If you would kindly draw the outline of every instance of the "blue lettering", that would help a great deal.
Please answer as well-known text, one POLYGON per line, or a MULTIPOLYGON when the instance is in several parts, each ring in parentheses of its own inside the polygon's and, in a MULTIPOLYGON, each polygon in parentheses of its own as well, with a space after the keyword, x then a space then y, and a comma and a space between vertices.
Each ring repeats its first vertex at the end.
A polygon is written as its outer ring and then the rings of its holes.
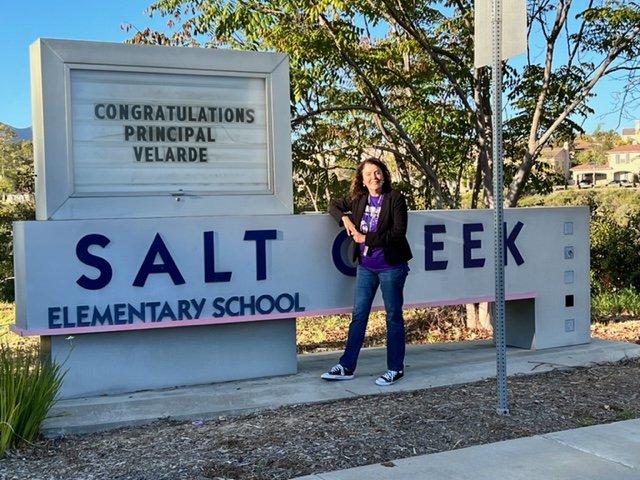
POLYGON ((157 313, 156 309, 161 305, 160 302, 148 302, 147 301, 146 306, 151 309, 151 321, 152 323, 160 321, 159 320, 157 316, 157 313))
POLYGON ((473 240, 471 236, 473 232, 480 232, 484 231, 482 223, 463 224, 463 264, 464 268, 482 268, 485 264, 485 258, 472 259, 472 249, 476 249, 481 248, 482 244, 481 240, 473 240))
POLYGON ((232 272, 215 272, 215 248, 214 237, 215 233, 212 231, 208 231, 204 233, 204 270, 205 283, 228 282, 231 280, 232 272))
POLYGON ((81 327, 87 327, 91 326, 91 321, 84 319, 88 318, 88 312, 90 308, 88 305, 82 305, 76 307, 77 325, 81 327))
POLYGON ((225 304, 225 310, 228 316, 238 316, 240 315, 239 311, 234 312, 232 311, 231 310, 230 306, 232 302, 239 302, 239 298, 240 297, 234 296, 228 299, 225 304))
POLYGON ((282 313, 286 313, 292 311, 296 305, 296 302, 291 294, 283 293, 277 297, 276 302, 276 308, 278 312, 282 313), (283 299, 287 300, 288 305, 285 309, 282 305, 281 302, 283 299))
POLYGON ((93 310, 92 321, 92 326, 99 324, 104 325, 106 321, 106 323, 113 326, 113 320, 111 310, 108 305, 105 309, 104 313, 100 312, 97 307, 94 306, 93 310))
POLYGON ((48 325, 50 329, 62 328, 62 325, 59 323, 60 319, 60 315, 61 307, 48 307, 48 325))
POLYGON ((251 313, 251 315, 255 315, 255 296, 252 295, 250 298, 250 302, 245 302, 245 297, 243 296, 239 298, 240 304, 240 309, 241 315, 245 315, 245 309, 249 309, 251 313))
POLYGON ((145 257, 142 265, 134 281, 133 286, 140 287, 144 286, 149 275, 153 273, 167 273, 170 275, 174 285, 181 285, 186 283, 170 253, 159 234, 156 234, 151 246, 145 257), (157 264, 154 263, 157 255, 159 255, 163 263, 157 264))
POLYGON ((88 290, 98 290, 105 287, 111 281, 113 272, 109 262, 103 258, 94 255, 89 252, 90 246, 95 245, 105 248, 111 241, 105 236, 97 234, 89 234, 80 239, 76 246, 76 256, 82 263, 95 268, 99 271, 98 277, 94 279, 90 278, 83 274, 76 282, 81 287, 88 290))
POLYGON ((294 307, 294 311, 299 312, 305 311, 307 307, 301 306, 300 307, 299 292, 296 292, 294 295, 295 304, 294 307))
POLYGON ((114 304, 114 324, 119 325, 123 325, 131 322, 126 315, 126 310, 127 304, 120 303, 122 304, 114 304))
POLYGON ((225 299, 221 297, 217 297, 213 302, 214 311, 213 316, 215 318, 220 318, 224 316, 225 315, 225 311, 224 304, 225 299))
POLYGON ((505 246, 504 255, 504 265, 507 265, 507 251, 511 252, 512 255, 518 266, 522 265, 525 262, 516 245, 515 246, 515 241, 517 237, 522 229, 524 225, 522 222, 518 221, 514 227, 511 233, 507 236, 507 229, 505 223, 504 232, 504 242, 505 246))
POLYGON ((158 321, 162 321, 166 318, 168 318, 175 321, 177 318, 175 314, 170 306, 168 302, 164 302, 164 304, 160 313, 158 321))
POLYGON ((349 248, 353 243, 351 240, 347 241, 348 237, 346 230, 342 230, 335 238, 332 247, 332 255, 333 263, 340 272, 345 275, 355 277, 356 275, 356 267, 351 263, 346 262, 345 258, 351 258, 348 256, 349 248))
POLYGON ((133 305, 129 304, 127 305, 128 309, 128 313, 129 323, 134 323, 134 317, 136 317, 144 323, 146 323, 146 316, 145 303, 140 303, 140 308, 138 311, 133 305))
POLYGON ((259 313, 262 314, 267 314, 271 313, 274 309, 275 307, 275 303, 273 297, 269 295, 263 295, 259 297, 258 298, 256 302, 256 307, 259 313), (262 305, 263 300, 268 300, 269 304, 268 308, 263 308, 262 305))
POLYGON ((267 278, 266 259, 266 240, 273 240, 277 239, 277 230, 255 230, 253 231, 249 230, 245 232, 244 240, 247 241, 251 240, 256 242, 256 268, 257 272, 256 277, 257 280, 264 280, 267 278))
POLYGON ((66 328, 72 328, 78 326, 74 323, 70 322, 69 317, 69 308, 68 306, 64 306, 63 308, 62 306, 63 318, 63 327, 66 328))
POLYGON ((438 242, 434 241, 433 236, 435 234, 441 234, 446 233, 446 226, 442 224, 440 225, 424 225, 425 251, 425 271, 440 270, 446 270, 449 261, 435 261, 433 257, 434 251, 440 251, 444 250, 444 242, 438 242))
POLYGON ((194 299, 190 300, 193 306, 196 310, 194 317, 196 319, 200 318, 203 311, 206 303, 206 299, 204 298, 203 297, 199 303, 194 299))
POLYGON ((189 311, 191 303, 187 300, 179 300, 178 303, 178 318, 183 319, 192 319, 192 317, 189 311))

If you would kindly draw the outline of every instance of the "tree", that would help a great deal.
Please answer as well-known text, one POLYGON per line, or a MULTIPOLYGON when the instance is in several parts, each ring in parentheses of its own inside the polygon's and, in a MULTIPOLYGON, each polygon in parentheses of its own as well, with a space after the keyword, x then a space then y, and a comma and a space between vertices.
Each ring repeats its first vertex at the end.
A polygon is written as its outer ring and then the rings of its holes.
MULTIPOLYGON (((470 181, 474 191, 472 206, 493 206, 492 115, 490 97, 490 68, 473 69, 474 19, 473 0, 344 0, 300 1, 282 0, 159 0, 148 8, 150 13, 168 16, 168 27, 179 27, 169 35, 147 29, 136 33, 133 42, 288 52, 290 57, 292 121, 295 143, 303 141, 303 148, 294 148, 294 165, 315 164, 353 166, 363 151, 383 152, 393 163, 409 194, 416 198, 423 197, 425 207, 459 207, 461 182, 470 181)), ((505 206, 514 206, 528 185, 536 182, 536 161, 545 145, 573 139, 581 129, 575 119, 594 113, 588 105, 595 85, 605 77, 625 73, 631 86, 639 71, 636 56, 639 47, 640 13, 639 3, 614 0, 587 0, 574 7, 571 0, 528 0, 529 50, 521 69, 506 65, 504 86, 510 118, 504 123, 504 154, 512 161, 505 167, 505 206)))
POLYGON ((603 131, 599 126, 590 134, 584 134, 579 136, 580 139, 590 144, 589 148, 576 153, 573 160, 574 165, 590 164, 603 165, 607 162, 607 152, 616 146, 624 144, 628 142, 613 130, 603 131))
POLYGON ((13 266, 13 221, 30 220, 35 219, 35 206, 31 195, 35 192, 33 169, 33 153, 31 141, 17 140, 15 131, 4 124, 0 124, 0 191, 3 195, 16 193, 27 194, 25 201, 19 202, 0 201, 0 301, 14 301, 13 266))
POLYGON ((32 141, 18 140, 15 131, 6 125, 0 123, 0 193, 5 194, 19 193, 24 194, 33 194, 35 190, 34 184, 33 161, 33 148, 32 141))

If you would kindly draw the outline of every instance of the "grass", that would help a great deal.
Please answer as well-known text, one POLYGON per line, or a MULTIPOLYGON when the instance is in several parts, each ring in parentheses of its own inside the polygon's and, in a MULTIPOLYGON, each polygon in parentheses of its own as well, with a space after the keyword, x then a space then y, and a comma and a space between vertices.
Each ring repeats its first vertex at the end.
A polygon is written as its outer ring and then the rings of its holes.
MULTIPOLYGON (((410 309, 405 310, 406 344, 419 344, 487 338, 491 338, 491 332, 486 330, 474 329, 467 328, 465 317, 465 306, 453 306, 449 307, 441 307, 410 309)), ((350 314, 340 315, 308 317, 299 318, 296 323, 297 327, 297 349, 300 354, 343 349, 350 320, 350 314)), ((385 315, 383 311, 372 312, 369 322, 364 347, 384 346, 386 336, 385 315)))
POLYGON ((6 303, 0 302, 0 342, 5 342, 10 347, 15 349, 20 348, 27 348, 39 346, 39 337, 22 337, 13 333, 9 329, 9 325, 14 323, 15 317, 14 303, 6 303))
POLYGON ((630 288, 619 290, 608 290, 592 297, 591 304, 592 318, 629 316, 634 317, 640 316, 640 295, 630 288))
POLYGON ((41 361, 39 337, 21 337, 9 331, 8 326, 14 322, 14 304, 0 303, 0 458, 6 449, 12 447, 20 447, 36 439, 39 434, 42 422, 54 401, 63 380, 64 374, 60 365, 41 361))
POLYGON ((41 361, 39 349, 35 347, 12 348, 5 342, 0 342, 0 457, 8 447, 20 447, 36 439, 39 434, 41 425, 54 400, 61 385, 64 375, 59 365, 41 361))

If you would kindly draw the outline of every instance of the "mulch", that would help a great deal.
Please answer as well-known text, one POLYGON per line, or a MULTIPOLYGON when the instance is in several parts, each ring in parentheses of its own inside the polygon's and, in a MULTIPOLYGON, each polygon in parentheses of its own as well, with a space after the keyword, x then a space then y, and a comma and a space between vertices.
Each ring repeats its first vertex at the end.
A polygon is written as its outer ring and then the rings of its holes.
POLYGON ((508 378, 508 416, 496 413, 497 391, 495 379, 449 387, 441 387, 402 393, 388 393, 318 404, 289 406, 253 414, 192 423, 160 421, 150 425, 49 440, 43 439, 21 450, 10 450, 0 461, 0 480, 125 479, 129 480, 198 479, 251 480, 284 479, 378 463, 389 465, 397 459, 452 450, 483 444, 635 418, 640 410, 640 359, 628 359, 624 361, 508 378))

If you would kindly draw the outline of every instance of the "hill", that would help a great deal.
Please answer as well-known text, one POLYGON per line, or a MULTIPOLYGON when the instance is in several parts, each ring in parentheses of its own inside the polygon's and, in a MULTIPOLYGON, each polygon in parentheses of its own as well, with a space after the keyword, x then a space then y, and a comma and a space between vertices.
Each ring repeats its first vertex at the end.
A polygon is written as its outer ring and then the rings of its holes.
POLYGON ((19 140, 32 140, 32 127, 21 128, 17 128, 7 124, 2 124, 7 126, 16 132, 16 139, 19 140))

